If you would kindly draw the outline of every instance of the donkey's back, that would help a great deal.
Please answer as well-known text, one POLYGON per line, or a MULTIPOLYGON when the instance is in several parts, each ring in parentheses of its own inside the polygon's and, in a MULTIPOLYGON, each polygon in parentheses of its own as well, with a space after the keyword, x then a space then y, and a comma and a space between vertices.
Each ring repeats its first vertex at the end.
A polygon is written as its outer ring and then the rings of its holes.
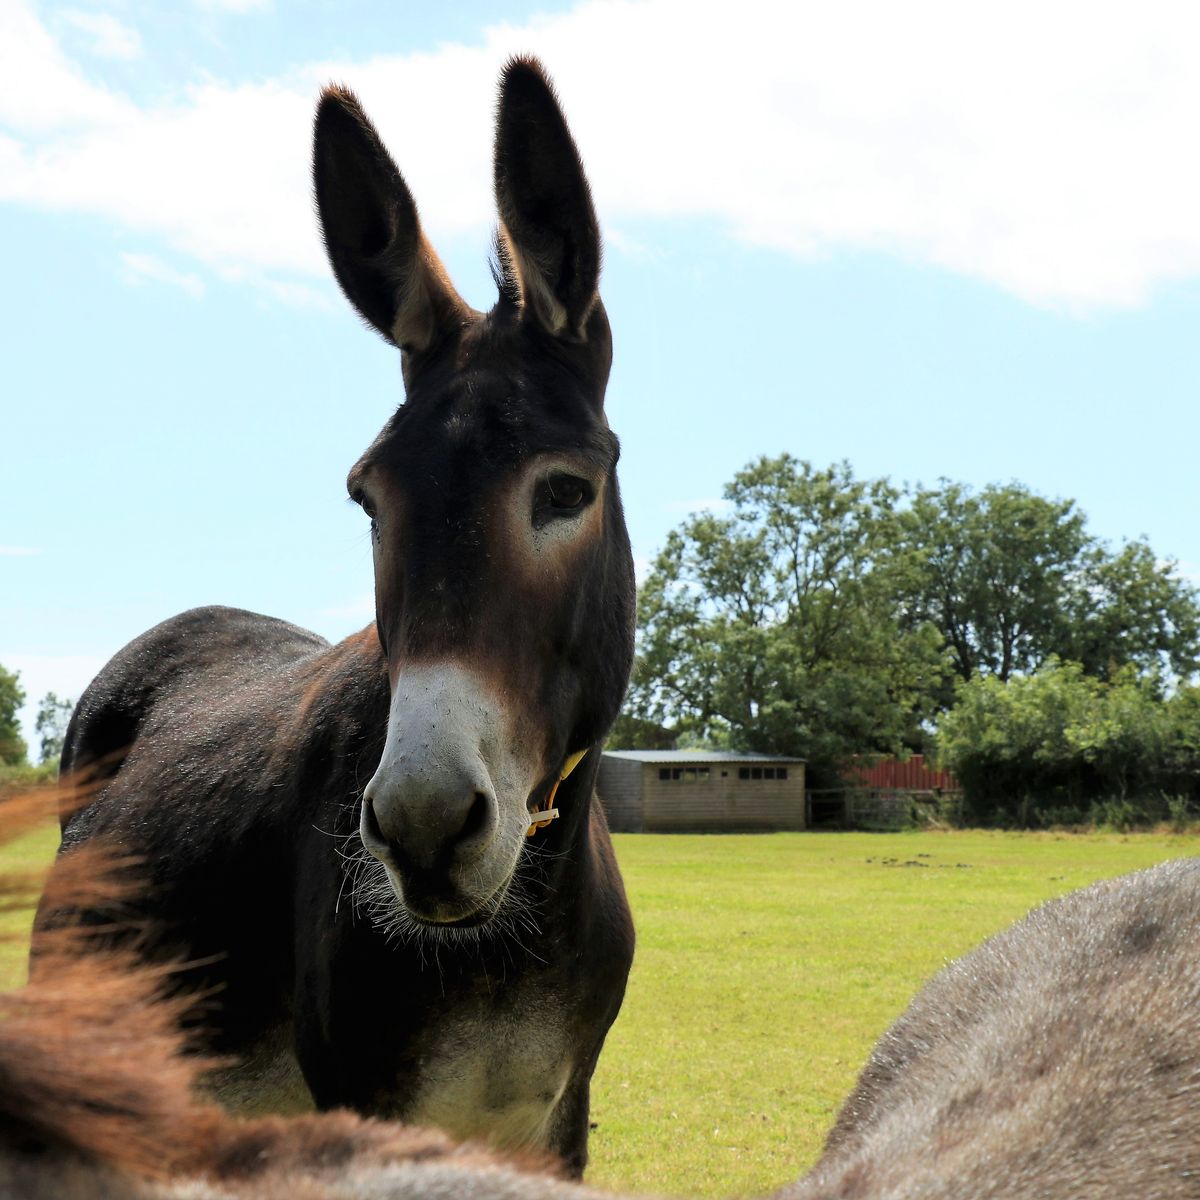
POLYGON ((117 774, 128 752, 151 724, 169 730, 210 716, 213 709, 226 703, 231 693, 259 684, 269 687, 284 667, 327 648, 328 643, 317 635, 276 619, 234 608, 211 606, 190 610, 155 626, 119 651, 88 686, 76 707, 65 739, 62 763, 63 777, 86 778, 92 784, 117 774))
POLYGON ((1184 859, 1099 884, 1048 903, 939 973, 879 1042, 831 1133, 817 1170, 786 1193, 790 1200, 832 1200, 836 1197, 1004 1198, 1182 1200, 1200 1194, 1200 860, 1184 859))
MULTIPOLYGON (((192 961, 185 986, 218 996, 205 1024, 218 1051, 253 1059, 287 1019, 294 967, 295 897, 305 837, 327 843, 377 760, 388 695, 372 627, 332 647, 316 634, 272 618, 229 607, 193 609, 158 625, 122 649, 97 676, 82 697, 69 727, 63 761, 63 848, 80 847, 99 835, 138 859, 147 888, 125 902, 146 951, 192 961)), ((60 918, 43 903, 37 933, 60 918)))

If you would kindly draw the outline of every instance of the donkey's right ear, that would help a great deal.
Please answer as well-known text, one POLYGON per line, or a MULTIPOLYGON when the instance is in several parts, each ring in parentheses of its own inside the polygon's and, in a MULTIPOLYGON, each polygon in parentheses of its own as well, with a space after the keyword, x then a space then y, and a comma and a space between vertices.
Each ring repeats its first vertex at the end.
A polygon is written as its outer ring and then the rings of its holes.
POLYGON ((443 331, 461 325, 471 310, 453 288, 439 259, 423 235, 412 195, 354 94, 345 88, 330 86, 323 91, 315 118, 313 164, 316 202, 329 261, 345 295, 368 323, 405 352, 418 352, 429 347, 443 331))

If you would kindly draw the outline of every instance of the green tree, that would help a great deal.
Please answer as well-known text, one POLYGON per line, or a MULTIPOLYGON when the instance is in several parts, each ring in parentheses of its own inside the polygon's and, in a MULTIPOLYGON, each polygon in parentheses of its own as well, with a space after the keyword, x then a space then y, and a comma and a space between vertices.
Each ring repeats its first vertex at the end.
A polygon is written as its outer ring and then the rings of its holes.
POLYGON ((1160 680, 1127 666, 1107 681, 1086 674, 1080 664, 1051 658, 1038 672, 1001 681, 997 675, 981 676, 957 684, 957 703, 938 722, 939 759, 961 779, 966 795, 968 819, 976 822, 1029 825, 1086 819, 1095 802, 1138 800, 1146 820, 1158 814, 1173 735, 1171 709, 1161 698, 1160 680))
POLYGON ((626 712, 622 712, 614 723, 606 743, 607 749, 620 750, 671 750, 677 747, 677 732, 652 721, 636 717, 626 712))
POLYGON ((975 494, 963 484, 943 480, 937 488, 916 490, 897 520, 906 563, 900 583, 909 624, 933 623, 941 633, 958 678, 966 681, 981 673, 1006 681, 1015 673, 1032 671, 1065 646, 1069 632, 1068 600, 1089 541, 1083 516, 1070 500, 1048 500, 1017 484, 990 486, 975 494))
MULTIPOLYGON (((1087 674, 1108 679, 1129 664, 1148 676, 1166 670, 1184 679, 1200 668, 1200 592, 1177 577, 1174 563, 1160 563, 1144 540, 1127 543, 1115 553, 1087 532, 1085 517, 1070 500, 1049 500, 1018 484, 988 487, 975 494, 963 484, 942 480, 938 487, 913 491, 909 505, 897 514, 900 599, 910 624, 933 623, 939 629, 960 681, 987 674, 1005 682, 1017 674, 1034 672, 1052 657, 1079 662, 1087 674)), ((949 692, 941 698, 943 708, 954 701, 949 692)))
POLYGON ((1099 682, 1094 701, 1065 732, 1068 747, 1090 771, 1092 783, 1097 794, 1122 800, 1154 791, 1160 781, 1169 731, 1169 710, 1162 702, 1160 681, 1156 676, 1139 674, 1133 664, 1126 664, 1106 680, 1099 682))
POLYGON ((23 765, 26 760, 26 744, 20 735, 18 713, 25 701, 26 695, 19 681, 19 672, 9 671, 0 665, 0 764, 11 765, 23 765))
POLYGON ((1166 701, 1167 721, 1163 787, 1169 793, 1186 798, 1195 798, 1200 792, 1200 686, 1180 686, 1166 701))
POLYGON ((845 462, 822 471, 786 455, 757 461, 738 474, 725 490, 730 515, 696 514, 670 534, 639 596, 639 655, 627 710, 632 716, 744 749, 804 756, 816 773, 833 769, 849 755, 873 750, 892 751, 921 738, 921 723, 946 669, 935 629, 918 623, 899 628, 891 576, 895 491, 886 481, 857 481, 845 462))
POLYGON ((40 739, 40 762, 44 764, 58 760, 61 756, 67 729, 74 706, 74 701, 60 698, 53 692, 48 692, 39 703, 34 727, 40 739))
POLYGON ((1165 670, 1184 680, 1200 669, 1200 592, 1178 576, 1175 561, 1160 561, 1143 539, 1124 544, 1115 554, 1102 546, 1093 546, 1074 581, 1075 585, 1068 609, 1069 635, 1059 652, 1081 663, 1086 671, 1106 679, 1130 664, 1144 674, 1165 670))

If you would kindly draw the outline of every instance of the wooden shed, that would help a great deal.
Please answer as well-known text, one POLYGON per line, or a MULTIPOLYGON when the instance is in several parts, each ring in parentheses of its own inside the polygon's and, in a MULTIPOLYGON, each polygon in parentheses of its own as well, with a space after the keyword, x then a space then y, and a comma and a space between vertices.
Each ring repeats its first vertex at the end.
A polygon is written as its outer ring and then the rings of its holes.
POLYGON ((805 828, 805 762, 798 758, 727 752, 605 750, 598 773, 597 787, 611 830, 622 832, 800 830, 805 828))

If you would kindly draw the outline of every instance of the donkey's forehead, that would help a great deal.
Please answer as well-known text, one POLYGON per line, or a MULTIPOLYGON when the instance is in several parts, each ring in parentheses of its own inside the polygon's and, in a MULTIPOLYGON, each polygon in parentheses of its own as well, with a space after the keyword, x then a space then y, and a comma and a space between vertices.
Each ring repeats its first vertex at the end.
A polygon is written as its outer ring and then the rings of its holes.
POLYGON ((433 370, 412 380, 407 397, 365 457, 371 462, 398 467, 416 461, 428 464, 430 455, 464 455, 494 463, 519 461, 533 454, 557 451, 578 452, 608 470, 615 462, 616 442, 595 399, 587 395, 583 384, 571 370, 552 363, 529 365, 477 361, 456 365, 455 370, 433 370))

